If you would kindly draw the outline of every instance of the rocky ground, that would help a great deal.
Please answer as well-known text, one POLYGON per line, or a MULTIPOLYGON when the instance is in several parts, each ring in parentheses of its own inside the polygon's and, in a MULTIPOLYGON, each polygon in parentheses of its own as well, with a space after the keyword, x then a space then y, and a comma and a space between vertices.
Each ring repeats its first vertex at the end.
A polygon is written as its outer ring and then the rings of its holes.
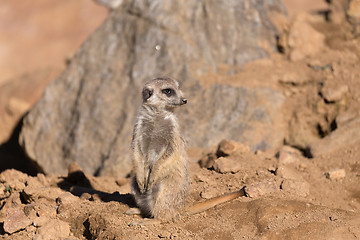
MULTIPOLYGON (((229 140, 215 139, 220 144, 206 148, 190 148, 188 152, 190 161, 191 189, 188 205, 246 187, 247 195, 193 216, 182 216, 177 222, 151 226, 128 226, 138 216, 124 216, 123 212, 134 205, 130 192, 129 178, 95 177, 86 174, 75 164, 69 164, 68 174, 63 176, 39 174, 32 176, 14 169, 3 170, 0 175, 0 239, 7 239, 295 239, 360 239, 360 233, 360 122, 360 67, 360 40, 358 26, 346 17, 340 5, 319 4, 317 9, 294 7, 289 21, 278 20, 284 32, 279 37, 279 48, 282 53, 273 54, 270 58, 249 63, 237 74, 230 77, 211 75, 204 77, 202 84, 225 83, 235 86, 258 87, 269 87, 283 92, 286 99, 279 114, 285 117, 282 128, 286 133, 283 146, 275 150, 251 152, 248 146, 229 140), (327 11, 318 11, 323 8, 327 11)), ((29 107, 13 100, 12 106, 20 112, 29 107)))

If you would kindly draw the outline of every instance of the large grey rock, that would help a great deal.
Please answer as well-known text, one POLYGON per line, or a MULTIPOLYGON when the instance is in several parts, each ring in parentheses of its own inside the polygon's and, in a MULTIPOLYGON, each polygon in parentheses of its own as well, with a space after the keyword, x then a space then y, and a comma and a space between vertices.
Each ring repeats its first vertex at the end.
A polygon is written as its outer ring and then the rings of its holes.
POLYGON ((190 146, 205 146, 218 143, 222 138, 233 139, 250 145, 253 150, 275 147, 282 139, 282 133, 279 129, 278 112, 283 100, 282 94, 274 90, 216 85, 206 88, 200 84, 199 79, 210 73, 232 74, 236 72, 236 67, 252 60, 266 57, 269 51, 276 51, 275 36, 277 30, 267 15, 271 13, 285 14, 281 0, 223 1, 177 1, 155 0, 141 1, 129 0, 123 2, 119 8, 111 12, 108 18, 98 30, 83 44, 64 73, 47 88, 43 97, 24 119, 20 142, 29 157, 35 161, 46 173, 65 174, 69 162, 76 161, 87 174, 108 174, 123 176, 128 173, 131 167, 129 163, 130 144, 136 110, 140 104, 140 92, 144 81, 155 77, 167 75, 183 81, 183 87, 189 101, 179 112, 181 124, 190 146))

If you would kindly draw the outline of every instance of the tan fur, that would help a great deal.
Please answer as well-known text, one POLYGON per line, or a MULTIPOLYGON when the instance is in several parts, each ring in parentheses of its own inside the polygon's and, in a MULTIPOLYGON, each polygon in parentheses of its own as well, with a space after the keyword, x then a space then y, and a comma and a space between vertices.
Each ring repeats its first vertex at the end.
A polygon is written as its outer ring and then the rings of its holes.
POLYGON ((186 99, 183 98, 177 81, 168 78, 150 80, 145 86, 143 90, 143 104, 140 108, 134 130, 132 146, 133 148, 133 161, 135 173, 132 186, 132 192, 142 215, 146 217, 153 217, 158 220, 165 221, 173 220, 177 218, 183 207, 187 197, 189 187, 188 166, 185 148, 185 144, 180 134, 180 130, 176 116, 173 112, 174 108, 186 103, 186 99), (165 93, 166 89, 171 89, 169 96, 165 93))
POLYGON ((189 208, 184 209, 189 190, 189 180, 187 156, 185 149, 185 144, 182 138, 178 121, 173 111, 175 107, 185 104, 187 101, 183 97, 177 81, 170 78, 157 78, 146 83, 142 91, 143 99, 143 103, 139 110, 134 129, 132 145, 133 151, 133 162, 135 174, 132 184, 132 190, 138 209, 129 209, 125 214, 140 214, 147 218, 133 222, 129 225, 145 225, 174 220, 182 213, 189 214, 194 214, 210 208, 216 205, 244 195, 243 189, 237 192, 215 198, 195 205, 189 208))

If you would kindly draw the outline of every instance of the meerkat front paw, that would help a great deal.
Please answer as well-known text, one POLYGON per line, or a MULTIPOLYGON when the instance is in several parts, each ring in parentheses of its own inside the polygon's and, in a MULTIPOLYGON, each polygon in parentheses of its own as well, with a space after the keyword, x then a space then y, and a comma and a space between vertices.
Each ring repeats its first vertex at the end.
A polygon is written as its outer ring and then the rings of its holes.
POLYGON ((138 208, 129 208, 128 210, 124 212, 124 214, 129 215, 140 215, 141 213, 140 209, 138 208))

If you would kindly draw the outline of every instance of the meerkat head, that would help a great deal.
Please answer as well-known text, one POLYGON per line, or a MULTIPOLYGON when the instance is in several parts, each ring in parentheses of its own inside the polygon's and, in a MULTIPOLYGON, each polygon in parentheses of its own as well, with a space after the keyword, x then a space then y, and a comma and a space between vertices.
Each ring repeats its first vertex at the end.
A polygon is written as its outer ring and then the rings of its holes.
POLYGON ((172 110, 176 107, 187 103, 187 99, 183 97, 183 93, 179 88, 179 83, 175 79, 164 77, 166 78, 158 78, 148 81, 145 85, 142 92, 143 102, 144 105, 147 105, 160 110, 172 110))

